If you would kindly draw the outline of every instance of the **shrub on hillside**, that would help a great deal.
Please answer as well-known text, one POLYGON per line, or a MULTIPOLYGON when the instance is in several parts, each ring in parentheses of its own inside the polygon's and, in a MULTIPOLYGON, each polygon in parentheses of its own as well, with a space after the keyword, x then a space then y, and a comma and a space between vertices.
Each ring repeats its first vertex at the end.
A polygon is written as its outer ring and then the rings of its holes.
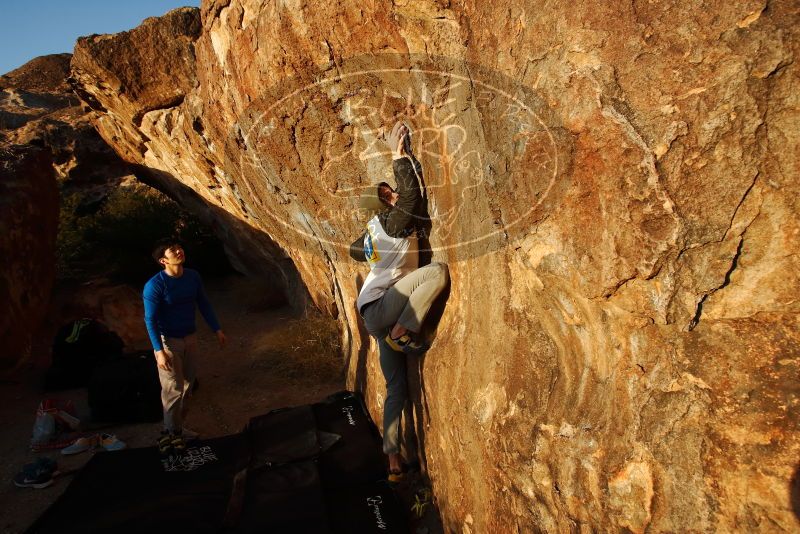
POLYGON ((102 201, 88 201, 79 194, 63 194, 62 198, 57 247, 59 278, 85 279, 100 276, 105 276, 121 282, 140 284, 158 269, 150 256, 154 243, 165 238, 171 238, 182 243, 187 251, 187 266, 194 266, 208 275, 223 274, 231 270, 220 241, 195 217, 183 210, 173 201, 161 193, 144 186, 119 187, 102 201))

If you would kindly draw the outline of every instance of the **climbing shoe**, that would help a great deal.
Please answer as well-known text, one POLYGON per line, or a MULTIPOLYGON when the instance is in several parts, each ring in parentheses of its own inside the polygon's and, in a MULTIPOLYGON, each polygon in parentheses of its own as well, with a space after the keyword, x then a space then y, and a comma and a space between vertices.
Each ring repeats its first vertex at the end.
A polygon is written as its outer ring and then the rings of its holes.
POLYGON ((409 334, 405 334, 397 338, 392 338, 391 335, 387 335, 385 339, 386 343, 394 350, 398 352, 402 352, 406 354, 417 355, 424 353, 428 350, 429 346, 418 340, 414 340, 409 334))

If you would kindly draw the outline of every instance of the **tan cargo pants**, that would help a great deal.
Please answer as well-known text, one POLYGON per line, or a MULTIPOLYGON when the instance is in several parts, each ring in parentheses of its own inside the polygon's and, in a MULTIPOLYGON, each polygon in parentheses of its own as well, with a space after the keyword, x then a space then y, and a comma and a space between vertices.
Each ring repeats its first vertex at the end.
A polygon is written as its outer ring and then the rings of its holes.
POLYGON ((164 429, 174 434, 181 432, 183 428, 183 420, 188 407, 187 403, 196 375, 197 334, 192 334, 183 338, 173 338, 162 336, 164 350, 171 359, 172 363, 172 370, 168 371, 158 368, 159 378, 161 385, 161 395, 164 417, 164 429))

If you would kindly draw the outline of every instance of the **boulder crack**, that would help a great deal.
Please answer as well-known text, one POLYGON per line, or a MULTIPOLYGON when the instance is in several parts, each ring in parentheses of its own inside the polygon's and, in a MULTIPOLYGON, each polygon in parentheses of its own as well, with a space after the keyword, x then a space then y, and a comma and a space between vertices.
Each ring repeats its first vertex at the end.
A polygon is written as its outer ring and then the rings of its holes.
POLYGON ((688 326, 688 330, 691 331, 699 324, 703 309, 704 304, 708 297, 713 294, 729 285, 731 280, 731 276, 738 266, 739 259, 743 250, 744 238, 744 232, 740 237, 736 252, 732 259, 730 267, 726 273, 722 284, 719 286, 705 293, 697 304, 696 311, 688 326))

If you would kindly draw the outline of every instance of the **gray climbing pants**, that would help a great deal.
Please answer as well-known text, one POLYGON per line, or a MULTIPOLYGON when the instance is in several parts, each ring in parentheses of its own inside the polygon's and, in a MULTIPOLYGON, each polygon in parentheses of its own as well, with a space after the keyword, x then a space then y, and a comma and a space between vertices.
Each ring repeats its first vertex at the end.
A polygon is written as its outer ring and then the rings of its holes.
POLYGON ((398 323, 413 332, 418 333, 431 305, 447 285, 449 277, 447 265, 443 263, 432 263, 410 273, 402 278, 378 300, 365 306, 362 312, 367 331, 377 339, 379 351, 381 368, 385 379, 387 392, 384 404, 383 431, 383 449, 385 454, 395 454, 400 452, 400 420, 408 400, 406 368, 406 358, 404 353, 395 351, 386 343, 385 338, 393 326, 398 323))

